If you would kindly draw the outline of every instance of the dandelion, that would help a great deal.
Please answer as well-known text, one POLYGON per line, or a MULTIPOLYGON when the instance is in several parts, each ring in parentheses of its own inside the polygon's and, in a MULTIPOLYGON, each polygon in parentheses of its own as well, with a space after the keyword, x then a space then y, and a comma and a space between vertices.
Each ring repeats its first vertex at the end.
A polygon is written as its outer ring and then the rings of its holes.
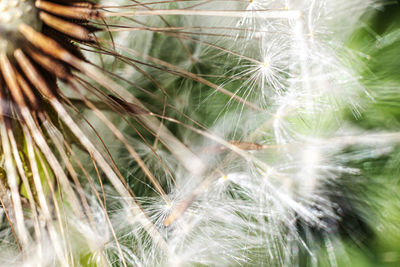
MULTIPOLYGON (((68 137, 63 129, 67 128, 70 134, 69 138, 78 138, 79 145, 92 157, 93 163, 98 165, 130 208, 130 213, 141 216, 143 225, 156 239, 160 237, 134 199, 113 165, 109 163, 110 159, 99 150, 84 132, 67 109, 66 105, 76 110, 73 104, 57 86, 56 79, 62 80, 73 91, 79 96, 81 100, 99 116, 121 142, 127 142, 119 130, 83 94, 83 90, 91 90, 81 78, 70 71, 74 68, 103 85, 114 90, 118 88, 94 67, 85 61, 79 49, 71 40, 92 43, 97 43, 92 34, 97 28, 86 24, 90 18, 99 18, 98 11, 94 10, 94 5, 88 2, 71 3, 63 5, 49 1, 16 1, 2 3, 3 11, 10 24, 3 29, 1 42, 4 49, 1 55, 1 68, 4 85, 2 89, 2 143, 5 160, 6 182, 3 186, 2 195, 4 211, 8 210, 10 224, 17 226, 13 230, 17 244, 23 254, 33 241, 25 223, 22 202, 27 198, 32 213, 36 240, 40 243, 42 238, 48 235, 58 261, 64 265, 74 264, 68 256, 72 253, 67 236, 69 231, 66 225, 71 224, 63 218, 69 213, 88 223, 93 223, 94 218, 73 164, 73 159, 67 155, 74 154, 69 143, 65 143, 68 137), (44 190, 44 184, 48 187, 48 195, 44 190), (56 151, 49 146, 50 140, 56 151), (60 160, 55 156, 57 150, 60 160), (22 187, 27 191, 24 195, 22 187), (61 162, 65 165, 65 172, 61 162)), ((127 144, 132 156, 142 163, 133 148, 127 144)), ((116 101, 108 100, 110 107, 121 105, 116 101)), ((38 247, 39 258, 45 252, 43 248, 38 247)), ((79 159, 74 159, 81 166, 79 159)), ((95 95, 101 92, 96 89, 95 95)))
POLYGON ((340 221, 340 209, 328 191, 342 176, 358 174, 358 170, 347 166, 343 151, 353 142, 370 143, 370 139, 354 137, 341 121, 343 107, 350 104, 354 113, 360 112, 360 97, 368 94, 352 64, 359 61, 358 54, 344 46, 359 16, 378 1, 259 1, 114 1, 14 0, 0 3, 1 20, 0 39, 1 103, 0 107, 1 165, 0 199, 7 226, 2 233, 3 247, 19 256, 8 265, 71 266, 77 265, 102 266, 220 266, 225 265, 286 266, 296 264, 304 250, 315 264, 318 258, 313 232, 320 232, 332 266, 336 264, 334 245, 336 239, 330 234, 340 221))

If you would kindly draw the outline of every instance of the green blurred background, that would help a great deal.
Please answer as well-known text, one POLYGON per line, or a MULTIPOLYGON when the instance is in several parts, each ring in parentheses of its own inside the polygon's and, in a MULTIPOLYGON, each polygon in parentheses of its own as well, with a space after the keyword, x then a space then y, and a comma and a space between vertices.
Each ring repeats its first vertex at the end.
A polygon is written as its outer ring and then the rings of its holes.
MULTIPOLYGON (((395 145, 388 154, 378 157, 361 160, 349 163, 362 170, 360 181, 351 181, 352 185, 343 192, 357 204, 353 204, 354 214, 349 214, 343 218, 340 230, 343 247, 336 245, 334 251, 338 266, 358 266, 362 267, 375 266, 400 266, 400 145, 395 145)), ((374 10, 364 16, 359 28, 349 41, 349 47, 363 53, 366 68, 362 72, 363 79, 373 99, 365 99, 361 111, 361 116, 356 119, 349 110, 348 119, 356 126, 370 132, 378 131, 399 132, 400 136, 400 5, 398 1, 386 1, 387 5, 379 10, 374 10)), ((332 251, 325 247, 322 254, 324 258, 331 258, 332 251)), ((343 185, 349 177, 343 177, 343 185)), ((354 148, 353 152, 360 148, 354 148)), ((331 265, 332 261, 326 263, 331 265)))

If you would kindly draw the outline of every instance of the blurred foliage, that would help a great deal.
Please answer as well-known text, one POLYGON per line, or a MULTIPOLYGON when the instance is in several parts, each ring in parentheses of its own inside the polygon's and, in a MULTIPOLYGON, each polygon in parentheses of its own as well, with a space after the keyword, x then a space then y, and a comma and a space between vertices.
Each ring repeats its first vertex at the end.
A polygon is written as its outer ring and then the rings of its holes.
MULTIPOLYGON (((350 186, 345 189, 354 201, 355 213, 360 221, 367 224, 367 229, 356 228, 344 235, 344 254, 337 253, 337 266, 358 266, 362 267, 377 266, 400 266, 400 199, 399 195, 400 189, 400 146, 396 145, 389 154, 375 158, 350 163, 360 169, 362 180, 356 183, 352 181, 350 186), (354 235, 358 231, 362 231, 363 235, 354 235)), ((366 67, 362 72, 363 80, 372 98, 365 99, 359 118, 355 118, 349 110, 348 115, 348 120, 358 127, 371 132, 387 131, 392 132, 398 132, 400 128, 400 8, 399 2, 388 1, 387 5, 380 10, 366 14, 358 29, 350 40, 349 47, 362 53, 366 67)), ((342 223, 346 225, 346 218, 343 218, 342 223)), ((368 153, 374 153, 373 147, 368 153)))

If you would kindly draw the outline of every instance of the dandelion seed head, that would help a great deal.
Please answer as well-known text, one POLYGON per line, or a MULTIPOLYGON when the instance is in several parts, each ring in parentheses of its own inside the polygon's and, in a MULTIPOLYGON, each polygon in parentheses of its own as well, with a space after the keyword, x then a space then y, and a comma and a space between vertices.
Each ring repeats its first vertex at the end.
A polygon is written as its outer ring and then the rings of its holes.
MULTIPOLYGON (((344 89, 357 84, 356 75, 337 57, 343 53, 343 41, 333 36, 333 18, 342 19, 346 13, 337 6, 347 1, 339 0, 340 4, 327 1, 266 1, 260 0, 238 1, 102 1, 99 5, 84 1, 37 1, 37 9, 33 7, 33 1, 0 1, 1 22, 14 32, 22 23, 28 46, 12 54, 11 69, 6 58, 0 58, 1 71, 8 83, 4 89, 14 94, 18 89, 11 74, 14 66, 20 76, 17 84, 31 86, 37 101, 51 105, 37 112, 29 107, 15 113, 24 115, 18 126, 28 128, 23 143, 30 148, 30 157, 21 156, 29 176, 36 175, 35 188, 47 177, 42 173, 48 172, 48 187, 56 183, 57 188, 38 193, 42 201, 29 200, 33 211, 39 210, 36 220, 15 209, 11 209, 10 215, 19 219, 32 233, 45 235, 35 241, 39 248, 53 253, 47 258, 40 253, 26 263, 59 263, 73 266, 73 261, 86 260, 88 265, 153 266, 201 266, 272 265, 290 266, 296 249, 306 245, 299 232, 298 221, 310 226, 323 227, 325 217, 336 219, 332 210, 333 204, 324 194, 325 186, 344 173, 357 173, 342 165, 335 153, 343 147, 333 148, 326 144, 325 136, 315 141, 322 128, 318 125, 325 109, 333 107, 333 102, 357 101, 344 89), (221 96, 217 108, 207 102, 210 95, 220 97, 222 93, 229 97, 226 104, 221 96), (29 74, 36 71, 36 77, 51 77, 40 85, 29 74), (83 9, 85 18, 71 19, 78 11, 83 9), (63 37, 61 41, 47 32, 48 28, 63 37), (82 40, 73 35, 77 29, 85 33, 82 40), (57 13, 50 3, 71 13, 57 13), (55 27, 57 18, 70 27, 55 27), (65 76, 54 71, 59 66, 66 69, 65 76), (48 83, 53 86, 46 95, 41 93, 48 83), (34 67, 25 72, 20 72, 30 61, 34 67), (204 101, 199 109, 193 110, 197 99, 204 101), (56 78, 64 82, 62 90, 58 90, 56 78), (30 12, 24 19, 18 7, 30 12), (231 110, 229 104, 237 102, 239 108, 231 110), (42 166, 38 169, 39 157, 44 157, 42 166), (165 223, 172 215, 177 214, 170 224, 165 223), (206 121, 198 121, 203 116, 212 118, 206 121), (95 133, 89 132, 84 119, 95 133), (46 24, 42 30, 39 18, 46 24), (227 108, 219 113, 221 104, 227 108), (35 16, 40 8, 42 16, 35 16), (14 16, 14 22, 6 24, 14 16)), ((344 5, 359 15, 372 1, 358 8, 354 3, 344 5)), ((18 191, 14 189, 3 195, 18 204, 18 191)), ((10 173, 16 173, 15 167, 8 163, 18 161, 18 157, 5 159, 10 173)), ((17 237, 24 237, 22 224, 17 223, 17 237)), ((8 131, 11 138, 13 128, 0 123, 8 131)), ((30 97, 29 90, 21 98, 30 97)))
POLYGON ((25 23, 38 30, 40 29, 41 25, 40 21, 37 16, 37 11, 32 0, 2 0, 0 3, 0 21, 1 25, 0 30, 0 51, 7 51, 7 54, 11 54, 17 46, 15 45, 16 39, 21 38, 21 36, 18 32, 18 28, 21 23, 25 23))

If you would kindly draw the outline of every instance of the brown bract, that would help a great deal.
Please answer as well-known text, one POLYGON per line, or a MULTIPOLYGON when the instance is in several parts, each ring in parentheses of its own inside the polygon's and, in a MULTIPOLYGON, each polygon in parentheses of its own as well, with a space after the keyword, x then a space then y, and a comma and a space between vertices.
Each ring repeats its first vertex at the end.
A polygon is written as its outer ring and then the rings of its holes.
POLYGON ((96 12, 92 3, 84 1, 36 1, 35 5, 39 10, 39 17, 43 24, 41 33, 29 25, 22 23, 18 24, 18 30, 24 39, 19 40, 15 50, 12 55, 3 55, 2 61, 10 61, 11 67, 18 77, 18 86, 11 86, 10 82, 13 80, 8 77, 11 74, 6 69, 2 69, 2 74, 7 88, 2 89, 10 92, 13 100, 17 102, 15 98, 16 92, 11 92, 17 90, 22 90, 23 98, 18 100, 18 104, 23 104, 23 102, 32 109, 36 110, 41 106, 40 102, 44 100, 57 96, 58 92, 55 83, 56 78, 66 80, 70 77, 69 73, 73 64, 78 64, 77 62, 84 60, 79 48, 72 43, 72 40, 86 42, 96 42, 92 33, 98 29, 89 25, 89 20, 96 12))
MULTIPOLYGON (((41 226, 43 220, 59 261, 68 266, 67 254, 60 244, 60 239, 65 239, 57 191, 62 188, 62 197, 70 206, 75 216, 93 225, 93 216, 74 167, 83 165, 75 155, 67 139, 72 140, 92 158, 94 166, 98 167, 130 208, 132 218, 139 216, 138 220, 159 245, 165 246, 164 241, 142 210, 114 163, 110 154, 101 152, 76 121, 70 110, 78 110, 57 86, 57 80, 63 81, 71 91, 78 95, 81 102, 95 113, 98 117, 127 148, 161 194, 165 195, 162 189, 140 158, 121 133, 85 95, 93 91, 96 96, 102 94, 98 88, 88 84, 81 76, 91 79, 113 93, 117 87, 95 66, 86 61, 78 45, 85 44, 95 48, 100 47, 93 33, 99 29, 90 22, 101 19, 101 15, 94 4, 89 1, 74 1, 52 0, 35 2, 36 13, 42 24, 42 27, 33 27, 22 20, 18 22, 12 35, 12 51, 0 51, 0 127, 2 142, 2 153, 6 159, 7 185, 0 184, 0 199, 5 212, 10 211, 9 222, 21 251, 28 247, 30 240, 22 206, 29 204, 33 217, 36 240, 40 240, 43 233, 41 226), (54 220, 61 225, 58 233, 54 220), (21 183, 27 192, 21 193, 21 183), (12 163, 17 162, 17 168, 12 163)), ((146 109, 124 101, 110 94, 104 94, 107 100, 103 104, 120 113, 126 112, 130 114, 148 114, 146 109)), ((101 198, 97 193, 90 176, 83 167, 81 168, 105 212, 105 197, 101 198)), ((100 174, 98 182, 102 185, 100 174)), ((96 23, 101 24, 101 20, 96 23)))

